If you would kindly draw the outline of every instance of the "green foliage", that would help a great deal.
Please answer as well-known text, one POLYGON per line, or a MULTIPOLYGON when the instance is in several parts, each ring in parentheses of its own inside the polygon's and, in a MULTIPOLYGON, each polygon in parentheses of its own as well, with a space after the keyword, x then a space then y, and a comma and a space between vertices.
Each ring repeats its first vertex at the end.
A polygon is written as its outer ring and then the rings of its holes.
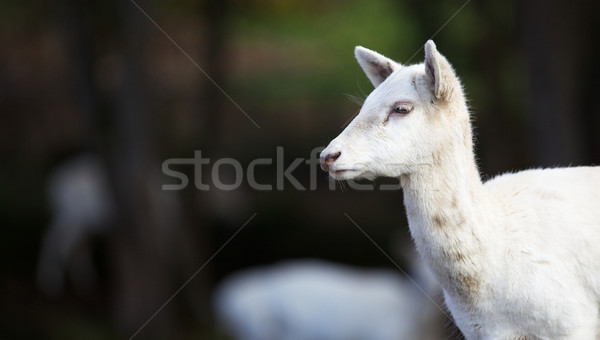
POLYGON ((250 72, 237 79, 238 92, 249 99, 256 98, 261 100, 266 97, 279 103, 307 97, 318 100, 337 95, 341 98, 344 92, 362 97, 371 90, 372 86, 362 74, 353 56, 354 46, 360 45, 396 56, 409 56, 418 44, 414 40, 415 24, 406 10, 390 1, 381 0, 368 2, 354 0, 341 2, 329 2, 317 5, 313 3, 306 4, 299 2, 289 6, 273 7, 237 12, 231 19, 232 27, 230 33, 234 39, 251 51, 253 45, 260 46, 267 44, 272 50, 266 53, 285 56, 286 70, 272 69, 254 73, 250 72))

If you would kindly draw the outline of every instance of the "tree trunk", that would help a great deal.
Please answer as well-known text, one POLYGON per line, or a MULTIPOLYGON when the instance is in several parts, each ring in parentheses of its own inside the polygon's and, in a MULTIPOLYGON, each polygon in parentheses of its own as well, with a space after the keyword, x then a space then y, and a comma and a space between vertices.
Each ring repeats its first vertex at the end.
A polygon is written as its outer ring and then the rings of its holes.
POLYGON ((582 33, 581 7, 579 1, 571 2, 532 0, 519 1, 520 11, 520 22, 523 30, 522 43, 529 70, 532 116, 531 128, 535 153, 537 158, 536 163, 542 166, 574 165, 587 163, 583 119, 583 107, 580 99, 583 71, 579 68, 586 42, 582 40, 582 33))

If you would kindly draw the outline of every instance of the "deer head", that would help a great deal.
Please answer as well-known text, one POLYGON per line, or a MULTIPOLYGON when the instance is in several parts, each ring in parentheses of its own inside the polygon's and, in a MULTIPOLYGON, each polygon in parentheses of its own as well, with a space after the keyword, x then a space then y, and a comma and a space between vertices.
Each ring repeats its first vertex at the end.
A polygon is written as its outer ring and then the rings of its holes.
POLYGON ((366 99, 358 115, 321 153, 320 158, 322 169, 329 172, 332 179, 344 179, 386 177, 396 177, 416 171, 422 164, 431 164, 440 152, 461 138, 470 140, 471 136, 468 113, 460 82, 445 57, 438 52, 434 43, 430 39, 425 46, 425 62, 420 64, 405 66, 371 50, 359 46, 354 50, 358 62, 375 87, 373 91, 366 99))

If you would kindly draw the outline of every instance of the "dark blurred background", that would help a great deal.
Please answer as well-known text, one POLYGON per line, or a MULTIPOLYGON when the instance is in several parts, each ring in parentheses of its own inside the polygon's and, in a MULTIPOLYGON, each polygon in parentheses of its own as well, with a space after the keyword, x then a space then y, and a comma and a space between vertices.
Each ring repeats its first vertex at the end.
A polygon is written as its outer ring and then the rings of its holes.
MULTIPOLYGON (((440 52, 453 64, 467 91, 478 141, 477 156, 485 179, 500 172, 543 166, 600 164, 600 112, 597 98, 600 88, 599 4, 593 1, 470 1, 465 1, 258 0, 80 1, 72 0, 33 2, 5 0, 0 3, 0 159, 0 222, 1 228, 0 339, 97 339, 130 338, 199 268, 203 269, 135 337, 141 339, 214 339, 215 325, 211 304, 212 290, 225 276, 240 269, 295 258, 319 258, 364 267, 395 267, 343 214, 348 212, 399 264, 408 266, 412 246, 405 220, 401 192, 330 189, 326 173, 318 172, 317 190, 297 190, 287 181, 284 190, 256 191, 245 180, 240 189, 199 191, 192 184, 182 191, 162 191, 161 186, 175 181, 161 172, 161 163, 168 158, 193 157, 195 149, 213 160, 226 156, 239 160, 244 167, 255 158, 276 157, 276 146, 283 146, 286 166, 298 158, 308 158, 313 148, 326 145, 361 107, 353 99, 363 99, 373 88, 352 56, 355 45, 362 45, 403 63, 422 62, 424 42, 433 36, 440 52), (51 256, 50 229, 64 229, 53 241, 59 245, 72 230, 56 225, 64 222, 77 231, 64 264, 76 273, 52 284, 39 265, 51 256), (82 207, 88 200, 65 192, 80 168, 72 164, 84 164, 82 182, 92 197, 103 197, 88 216, 82 207), (248 114, 254 123, 207 78, 194 62, 248 114), (210 257, 256 213, 255 217, 214 257, 210 257), (65 180, 55 179, 60 168, 65 180), (154 25, 153 19, 173 41, 154 25)), ((275 185, 276 165, 256 167, 257 182, 275 185)), ((292 174, 308 189, 311 169, 303 163, 292 174)), ((229 167, 223 166, 219 177, 228 184, 235 181, 229 167)), ((210 165, 197 177, 211 185, 210 165)), ((175 167, 193 178, 192 166, 175 167)))

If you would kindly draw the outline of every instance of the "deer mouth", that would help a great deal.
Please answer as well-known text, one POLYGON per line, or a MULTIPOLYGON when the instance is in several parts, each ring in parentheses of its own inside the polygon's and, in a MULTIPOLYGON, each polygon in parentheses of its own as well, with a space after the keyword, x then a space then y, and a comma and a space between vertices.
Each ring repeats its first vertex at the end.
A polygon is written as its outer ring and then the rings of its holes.
POLYGON ((332 170, 331 172, 336 175, 340 175, 348 171, 353 171, 351 170, 341 169, 343 170, 332 170))
POLYGON ((339 180, 346 180, 355 178, 359 176, 361 172, 360 170, 354 169, 331 169, 329 172, 331 177, 334 179, 339 180))

